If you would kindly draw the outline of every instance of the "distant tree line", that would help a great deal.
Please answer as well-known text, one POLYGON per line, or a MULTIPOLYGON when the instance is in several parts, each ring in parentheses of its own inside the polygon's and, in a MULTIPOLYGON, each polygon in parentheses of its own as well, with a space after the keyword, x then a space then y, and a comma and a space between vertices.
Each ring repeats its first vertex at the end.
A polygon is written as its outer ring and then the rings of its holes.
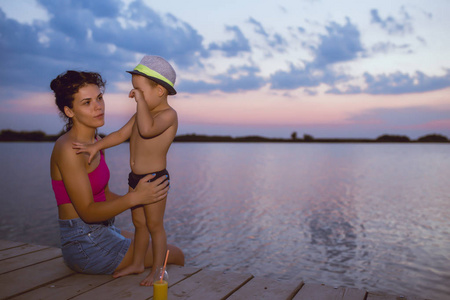
POLYGON ((9 130, 2 130, 0 133, 0 141, 5 142, 23 141, 44 142, 50 141, 54 141, 61 135, 48 135, 45 133, 41 131, 15 131, 11 130, 7 129, 9 130))
POLYGON ((229 136, 216 136, 200 135, 194 134, 177 136, 174 142, 285 142, 304 142, 327 143, 346 143, 344 142, 353 143, 410 143, 415 142, 424 143, 428 142, 435 143, 446 143, 450 142, 447 137, 439 134, 431 134, 421 137, 416 140, 412 140, 406 136, 385 134, 380 136, 375 139, 363 139, 359 138, 355 139, 349 138, 315 138, 311 135, 305 133, 302 138, 298 138, 296 132, 291 133, 291 139, 275 138, 269 138, 258 136, 233 137, 229 136))
MULTIPOLYGON (((337 142, 340 143, 346 142, 373 143, 410 143, 414 142, 425 143, 446 143, 450 142, 447 137, 439 134, 432 134, 426 135, 415 140, 411 140, 409 137, 401 135, 391 135, 385 134, 380 136, 375 139, 363 139, 341 138, 314 138, 312 135, 304 134, 302 139, 297 137, 297 132, 293 132, 290 139, 276 138, 269 138, 258 136, 233 137, 229 136, 213 136, 192 134, 176 136, 174 141, 177 142, 285 142, 304 142, 327 143, 337 142)), ((48 135, 41 131, 16 131, 8 129, 0 131, 0 142, 49 142, 56 141, 58 137, 65 133, 63 131, 55 135, 48 135)), ((100 134, 100 136, 104 136, 104 134, 100 134)))

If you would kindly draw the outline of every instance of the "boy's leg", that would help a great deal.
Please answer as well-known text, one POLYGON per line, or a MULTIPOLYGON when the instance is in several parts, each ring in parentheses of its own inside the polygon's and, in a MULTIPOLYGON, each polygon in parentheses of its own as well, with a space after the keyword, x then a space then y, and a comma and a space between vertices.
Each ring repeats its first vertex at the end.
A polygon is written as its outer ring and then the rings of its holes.
MULTIPOLYGON (((138 274, 143 272, 145 268, 144 263, 149 243, 149 234, 145 218, 144 208, 140 206, 131 209, 132 219, 135 229, 133 245, 133 256, 132 263, 124 268, 114 272, 113 277, 117 278, 131 274, 138 274)), ((131 189, 129 186, 129 192, 131 189)))
POLYGON ((145 268, 144 262, 148 247, 149 243, 149 233, 146 224, 144 211, 143 207, 136 207, 131 210, 133 223, 135 227, 134 240, 134 250, 132 264, 118 271, 114 272, 113 277, 117 278, 123 276, 131 274, 138 274, 144 272, 145 268))
POLYGON ((134 248, 133 265, 141 267, 143 272, 144 268, 144 264, 145 256, 147 249, 149 245, 149 232, 147 228, 145 217, 144 208, 142 207, 137 207, 131 209, 132 215, 132 219, 135 229, 134 244, 134 248))
MULTIPOLYGON (((185 260, 184 254, 182 250, 176 246, 168 244, 167 246, 170 251, 167 264, 173 264, 177 265, 184 266, 185 260)), ((116 271, 122 270, 127 266, 132 264, 134 253, 134 243, 132 243, 120 265, 117 267, 116 271)), ((153 266, 153 252, 150 244, 147 249, 145 260, 145 267, 147 268, 153 266)), ((127 231, 125 230, 121 230, 121 234, 126 238, 130 239, 134 241, 134 232, 127 231)))
POLYGON ((158 267, 163 266, 166 254, 167 248, 167 244, 166 233, 164 227, 164 217, 166 202, 167 199, 162 200, 162 201, 144 206, 145 218, 147 223, 147 227, 152 239, 153 264, 151 272, 147 276, 141 283, 141 285, 150 286, 153 282, 153 277, 158 267))

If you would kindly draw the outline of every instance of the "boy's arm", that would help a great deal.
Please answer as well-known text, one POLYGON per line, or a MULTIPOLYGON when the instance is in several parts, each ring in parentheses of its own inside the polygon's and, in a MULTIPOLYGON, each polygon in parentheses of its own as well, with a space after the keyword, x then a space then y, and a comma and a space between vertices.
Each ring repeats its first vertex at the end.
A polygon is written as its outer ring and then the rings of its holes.
POLYGON ((134 90, 135 92, 137 105, 136 122, 139 133, 143 138, 152 138, 161 134, 171 126, 175 124, 177 120, 177 115, 174 109, 167 109, 160 112, 154 116, 152 116, 144 99, 138 96, 139 90, 134 90))
POLYGON ((133 125, 135 121, 135 114, 121 129, 120 129, 106 136, 102 139, 92 144, 73 143, 73 148, 78 150, 77 154, 85 152, 89 153, 89 157, 88 162, 90 164, 95 155, 98 151, 118 145, 124 142, 130 138, 132 130, 133 125))
POLYGON ((130 119, 123 127, 116 131, 106 136, 102 139, 93 144, 96 147, 97 151, 104 149, 105 149, 118 145, 124 142, 131 137, 132 129, 133 125, 135 121, 135 115, 133 115, 130 119))

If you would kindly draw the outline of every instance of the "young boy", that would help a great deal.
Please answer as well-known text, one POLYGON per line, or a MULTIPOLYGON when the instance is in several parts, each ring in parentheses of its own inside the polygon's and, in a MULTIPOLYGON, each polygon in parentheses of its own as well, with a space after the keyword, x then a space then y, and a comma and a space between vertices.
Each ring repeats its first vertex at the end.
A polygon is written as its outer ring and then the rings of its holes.
MULTIPOLYGON (((146 175, 156 173, 152 181, 164 175, 169 181, 169 175, 166 169, 166 156, 169 148, 176 134, 178 125, 177 112, 168 104, 167 96, 176 94, 174 87, 176 73, 170 64, 162 58, 157 56, 144 56, 139 65, 132 71, 126 71, 132 74, 132 83, 134 88, 129 93, 129 98, 134 98, 137 104, 137 111, 123 127, 95 143, 90 145, 75 144, 74 148, 79 149, 78 152, 88 152, 90 156, 89 160, 100 150, 117 145, 130 139, 130 161, 131 171, 128 180, 130 190, 135 188, 140 179, 146 175)), ((140 284, 146 286, 153 285, 153 277, 158 267, 163 265, 167 247, 166 235, 163 220, 167 198, 159 202, 132 209, 132 217, 135 230, 133 264, 115 273, 113 277, 119 277, 131 274, 142 273, 144 269, 144 260, 148 246, 150 233, 152 240, 153 263, 151 272, 140 284)))

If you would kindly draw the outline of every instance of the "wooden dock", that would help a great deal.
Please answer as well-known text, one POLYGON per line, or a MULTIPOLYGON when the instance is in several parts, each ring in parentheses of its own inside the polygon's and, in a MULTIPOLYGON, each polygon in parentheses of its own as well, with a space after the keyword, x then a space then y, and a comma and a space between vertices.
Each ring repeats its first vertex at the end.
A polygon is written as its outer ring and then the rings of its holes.
MULTIPOLYGON (((147 273, 114 279, 109 275, 88 275, 76 273, 66 267, 63 261, 60 249, 52 247, 0 240, 0 299, 86 299, 90 300, 131 299, 135 300, 144 299, 152 299, 153 289, 149 287, 140 287, 139 282, 147 273)), ((395 296, 366 292, 358 289, 341 287, 335 288, 324 285, 296 282, 276 281, 264 278, 255 277, 250 274, 227 273, 190 267, 168 266, 169 280, 169 299, 189 299, 204 300, 227 299, 237 300, 268 299, 272 300, 281 299, 306 300, 392 300, 397 299, 410 300, 419 298, 395 296)))

